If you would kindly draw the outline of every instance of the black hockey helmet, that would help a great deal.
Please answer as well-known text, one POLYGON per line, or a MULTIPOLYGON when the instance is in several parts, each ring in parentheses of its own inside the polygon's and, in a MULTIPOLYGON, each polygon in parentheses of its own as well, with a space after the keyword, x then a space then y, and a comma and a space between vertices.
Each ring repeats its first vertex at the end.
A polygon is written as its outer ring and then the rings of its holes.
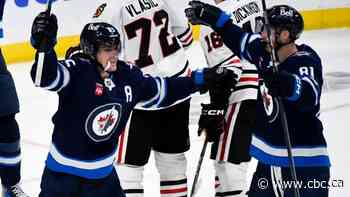
POLYGON ((94 58, 96 58, 96 56, 97 52, 100 47, 111 47, 116 46, 118 51, 120 47, 120 35, 115 27, 107 23, 99 22, 97 23, 89 23, 85 25, 80 36, 80 46, 83 53, 89 55, 94 58))
POLYGON ((286 5, 277 5, 272 7, 267 10, 268 20, 272 27, 284 29, 289 31, 290 35, 290 37, 293 41, 299 38, 304 29, 304 23, 302 15, 294 8, 290 6, 286 5))

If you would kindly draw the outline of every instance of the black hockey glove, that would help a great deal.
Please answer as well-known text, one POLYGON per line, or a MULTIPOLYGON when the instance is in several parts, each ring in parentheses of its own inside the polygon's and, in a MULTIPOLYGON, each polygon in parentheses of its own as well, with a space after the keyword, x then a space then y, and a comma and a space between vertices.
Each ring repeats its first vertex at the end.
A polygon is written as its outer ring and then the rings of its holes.
POLYGON ((204 93, 209 90, 232 91, 235 86, 237 82, 237 76, 232 70, 222 67, 215 67, 211 68, 205 68, 202 70, 198 71, 194 71, 194 73, 192 73, 192 79, 199 89, 201 93, 204 93))
POLYGON ((209 142, 211 142, 219 140, 219 138, 222 132, 224 132, 225 128, 225 121, 224 116, 226 108, 227 109, 229 101, 229 96, 231 95, 232 91, 228 91, 224 89, 220 88, 216 89, 211 89, 209 90, 210 98, 210 104, 201 104, 202 108, 202 109, 198 125, 198 135, 200 136, 203 131, 205 130, 206 132, 207 138, 209 142))
POLYGON ((225 123, 224 114, 225 108, 224 110, 223 106, 219 106, 214 104, 201 104, 202 108, 201 113, 198 124, 198 136, 200 136, 204 130, 206 133, 207 139, 210 143, 211 142, 219 140, 221 133, 223 133, 225 128, 225 123))
POLYGON ((190 1, 189 6, 190 4, 190 8, 185 9, 185 13, 187 17, 192 24, 200 24, 215 27, 219 27, 223 26, 226 21, 230 19, 229 15, 225 14, 222 10, 214 6, 198 1, 190 1))
POLYGON ((57 41, 57 34, 58 28, 56 15, 52 14, 48 16, 47 12, 42 12, 37 16, 36 16, 33 22, 31 32, 31 45, 40 52, 46 52, 52 50, 55 45, 57 41))
POLYGON ((294 99, 299 97, 301 93, 301 82, 300 78, 292 74, 285 72, 287 71, 282 71, 278 73, 274 73, 272 68, 268 68, 267 70, 263 71, 262 76, 270 94, 273 96, 288 97, 286 98, 294 99))
POLYGON ((210 89, 209 91, 210 99, 210 103, 222 108, 225 109, 227 108, 229 102, 229 98, 232 92, 231 90, 226 90, 228 89, 219 88, 221 89, 210 89))

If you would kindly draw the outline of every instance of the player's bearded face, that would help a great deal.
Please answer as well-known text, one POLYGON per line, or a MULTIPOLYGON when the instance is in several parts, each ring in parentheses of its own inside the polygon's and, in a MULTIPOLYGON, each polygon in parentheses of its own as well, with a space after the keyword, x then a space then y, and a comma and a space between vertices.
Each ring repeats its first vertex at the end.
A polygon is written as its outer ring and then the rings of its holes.
POLYGON ((100 47, 97 54, 97 60, 103 67, 105 72, 112 72, 117 70, 117 68, 118 52, 117 47, 100 47))
MULTIPOLYGON (((272 47, 275 48, 276 46, 276 32, 274 28, 271 28, 271 35, 272 47)), ((267 43, 269 42, 268 39, 267 27, 266 29, 265 27, 261 33, 262 39, 262 40, 267 43)), ((269 52, 271 52, 271 49, 269 44, 264 45, 266 46, 266 50, 269 52)))

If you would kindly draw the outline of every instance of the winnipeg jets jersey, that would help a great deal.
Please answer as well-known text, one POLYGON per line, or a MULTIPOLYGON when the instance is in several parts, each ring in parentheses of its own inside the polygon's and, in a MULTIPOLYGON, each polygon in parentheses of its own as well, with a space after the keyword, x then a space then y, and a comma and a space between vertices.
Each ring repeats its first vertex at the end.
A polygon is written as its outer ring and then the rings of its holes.
MULTIPOLYGON (((136 67, 118 60, 118 66, 117 71, 113 72, 109 78, 103 80, 100 75, 95 62, 81 57, 75 57, 58 62, 55 52, 45 53, 43 72, 40 86, 45 89, 57 92, 59 97, 59 103, 57 111, 53 117, 54 129, 52 137, 52 142, 46 162, 46 167, 57 172, 62 172, 90 179, 96 179, 106 177, 112 170, 118 141, 118 137, 124 128, 132 110, 137 103, 141 103, 145 107, 160 106, 158 107, 169 105, 179 99, 185 98, 190 94, 196 91, 195 85, 190 77, 166 78, 152 77, 144 74, 136 67)), ((38 57, 32 68, 31 74, 34 82, 35 77, 38 57)))
POLYGON ((192 32, 184 13, 184 8, 188 4, 187 0, 108 0, 106 1, 97 1, 101 2, 93 17, 93 21, 101 21, 110 23, 118 28, 121 34, 122 52, 122 59, 134 63, 141 68, 143 72, 155 76, 177 76, 185 74, 188 64, 184 49, 192 43, 192 32))
MULTIPOLYGON (((294 94, 290 97, 282 99, 285 107, 286 116, 290 133, 293 157, 296 166, 330 166, 330 162, 327 150, 327 145, 323 133, 323 128, 322 123, 319 118, 320 103, 323 81, 321 60, 317 53, 310 47, 306 45, 297 45, 298 51, 290 56, 278 65, 279 71, 284 71, 291 74, 295 77, 294 94)), ((257 122, 253 137, 250 151, 251 155, 261 162, 269 165, 282 166, 289 166, 286 144, 283 139, 283 126, 280 119, 280 110, 276 98, 269 95, 264 83, 259 83, 260 89, 258 96, 257 113, 257 122)), ((242 31, 240 28, 229 21, 227 21, 223 27, 214 27, 214 29, 222 35, 225 44, 233 51, 240 54, 241 59, 245 59, 253 63, 263 69, 270 65, 270 56, 266 51, 265 47, 262 43, 260 34, 254 34, 242 31)))
MULTIPOLYGON (((279 71, 285 71, 294 75, 297 79, 295 85, 295 91, 293 96, 283 99, 290 135, 294 160, 296 166, 329 166, 330 162, 327 149, 327 145, 323 135, 323 128, 322 123, 319 119, 320 107, 320 100, 323 82, 322 70, 322 66, 320 58, 313 49, 306 45, 299 45, 298 52, 290 56, 278 66, 279 71)), ((270 96, 262 84, 260 91, 258 102, 258 112, 257 125, 252 139, 252 143, 250 151, 252 155, 260 161, 272 165, 289 167, 289 163, 286 146, 284 141, 283 130, 280 117, 280 110, 276 98, 270 96)))
MULTIPOLYGON (((239 78, 235 91, 230 95, 230 103, 234 103, 249 99, 257 99, 258 81, 258 72, 255 65, 252 64, 247 61, 242 61, 228 48, 224 44, 220 35, 207 26, 201 26, 200 42, 203 49, 209 67, 220 66, 218 65, 232 67, 235 71, 239 78)), ((251 0, 241 1, 231 0, 229 1, 224 1, 216 5, 219 6, 218 7, 231 15, 233 22, 242 27, 243 26, 250 30, 255 29, 256 20, 263 16, 261 1, 259 0, 251 0)))

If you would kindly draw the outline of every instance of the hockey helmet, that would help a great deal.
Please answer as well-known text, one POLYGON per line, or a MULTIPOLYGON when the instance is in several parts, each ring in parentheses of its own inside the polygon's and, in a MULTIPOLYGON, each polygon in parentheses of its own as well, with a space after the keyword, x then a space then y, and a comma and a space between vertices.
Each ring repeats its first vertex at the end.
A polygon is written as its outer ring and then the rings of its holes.
POLYGON ((302 15, 294 8, 290 6, 286 5, 277 5, 272 7, 267 10, 268 20, 272 27, 277 28, 288 30, 290 34, 290 39, 295 40, 299 38, 304 29, 304 23, 302 15))
POLYGON ((117 29, 112 25, 111 25, 107 23, 100 22, 96 23, 90 23, 86 24, 80 36, 80 46, 83 53, 89 55, 94 58, 96 58, 96 56, 97 52, 100 47, 111 47, 115 46, 119 51, 120 47, 120 34, 119 34, 117 29))

